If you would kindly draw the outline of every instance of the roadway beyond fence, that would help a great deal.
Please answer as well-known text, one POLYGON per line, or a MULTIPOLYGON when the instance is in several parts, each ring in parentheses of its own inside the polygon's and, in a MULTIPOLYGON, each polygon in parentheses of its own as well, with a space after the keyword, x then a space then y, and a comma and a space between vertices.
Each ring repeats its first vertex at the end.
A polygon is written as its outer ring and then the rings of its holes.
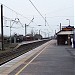
POLYGON ((31 51, 26 54, 21 56, 22 57, 19 57, 8 63, 1 66, 0 69, 0 74, 3 75, 75 75, 75 57, 71 51, 73 51, 73 49, 71 47, 67 46, 57 46, 56 44, 56 40, 52 40, 31 51), (12 63, 13 61, 14 63, 14 64, 12 63))

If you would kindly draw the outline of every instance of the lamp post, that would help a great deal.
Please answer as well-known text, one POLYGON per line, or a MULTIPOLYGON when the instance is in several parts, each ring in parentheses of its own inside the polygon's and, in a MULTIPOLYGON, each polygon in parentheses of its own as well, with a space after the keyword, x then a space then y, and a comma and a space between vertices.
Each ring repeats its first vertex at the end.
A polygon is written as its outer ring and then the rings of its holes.
POLYGON ((70 25, 70 19, 65 19, 69 21, 69 27, 70 25))

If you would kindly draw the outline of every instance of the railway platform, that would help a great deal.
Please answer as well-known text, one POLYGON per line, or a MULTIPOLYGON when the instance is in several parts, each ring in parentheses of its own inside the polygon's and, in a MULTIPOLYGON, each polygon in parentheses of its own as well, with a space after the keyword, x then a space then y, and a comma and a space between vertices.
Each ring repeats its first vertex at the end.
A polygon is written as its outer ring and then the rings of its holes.
POLYGON ((73 49, 69 46, 60 46, 56 45, 56 40, 53 40, 49 41, 46 43, 26 53, 6 63, 0 66, 0 75, 75 75, 75 49, 73 49))

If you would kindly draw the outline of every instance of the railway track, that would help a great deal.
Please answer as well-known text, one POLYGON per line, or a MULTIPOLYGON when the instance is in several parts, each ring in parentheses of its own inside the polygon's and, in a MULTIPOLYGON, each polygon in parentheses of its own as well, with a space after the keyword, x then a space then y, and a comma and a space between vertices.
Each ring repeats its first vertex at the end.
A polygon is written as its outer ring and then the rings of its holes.
POLYGON ((0 65, 1 65, 19 56, 37 47, 47 42, 48 41, 50 40, 44 40, 42 41, 34 42, 26 44, 20 45, 17 49, 13 49, 4 53, 1 53, 0 56, 0 65))

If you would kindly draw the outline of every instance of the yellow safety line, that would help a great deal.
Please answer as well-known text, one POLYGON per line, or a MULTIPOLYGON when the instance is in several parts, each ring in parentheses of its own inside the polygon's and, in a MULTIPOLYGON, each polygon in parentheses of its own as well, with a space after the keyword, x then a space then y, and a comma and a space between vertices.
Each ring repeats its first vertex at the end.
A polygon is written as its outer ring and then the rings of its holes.
POLYGON ((39 53, 28 63, 20 70, 14 75, 19 75, 30 63, 38 56, 44 51, 44 49, 39 53))

